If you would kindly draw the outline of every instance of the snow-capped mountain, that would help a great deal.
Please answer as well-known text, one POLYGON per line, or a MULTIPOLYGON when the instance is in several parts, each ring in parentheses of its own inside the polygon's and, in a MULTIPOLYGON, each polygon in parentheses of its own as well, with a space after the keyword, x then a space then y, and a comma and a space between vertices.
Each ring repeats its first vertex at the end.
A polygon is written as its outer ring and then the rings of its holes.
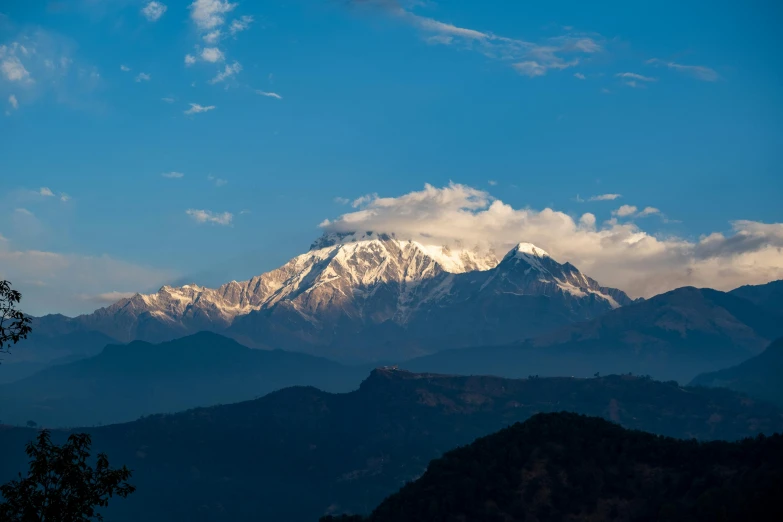
POLYGON ((516 341, 574 321, 589 319, 632 301, 620 290, 605 288, 579 272, 573 265, 558 263, 543 250, 529 243, 521 243, 499 260, 493 251, 435 246, 370 232, 363 234, 331 234, 319 238, 307 253, 297 256, 279 268, 243 282, 232 281, 214 290, 193 284, 176 288, 165 286, 153 295, 137 294, 91 314, 72 319, 74 328, 98 331, 124 342, 136 339, 162 341, 203 330, 219 331, 253 347, 295 349, 328 356, 367 359, 408 356, 454 347, 516 341))

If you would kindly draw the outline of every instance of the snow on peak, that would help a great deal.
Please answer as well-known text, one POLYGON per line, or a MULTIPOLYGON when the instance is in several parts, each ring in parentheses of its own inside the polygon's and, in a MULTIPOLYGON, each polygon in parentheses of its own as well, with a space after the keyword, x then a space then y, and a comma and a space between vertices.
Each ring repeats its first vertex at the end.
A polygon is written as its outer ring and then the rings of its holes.
POLYGON ((524 242, 520 242, 509 252, 509 256, 513 255, 515 257, 529 256, 530 255, 537 257, 551 257, 548 253, 539 247, 531 243, 524 242))

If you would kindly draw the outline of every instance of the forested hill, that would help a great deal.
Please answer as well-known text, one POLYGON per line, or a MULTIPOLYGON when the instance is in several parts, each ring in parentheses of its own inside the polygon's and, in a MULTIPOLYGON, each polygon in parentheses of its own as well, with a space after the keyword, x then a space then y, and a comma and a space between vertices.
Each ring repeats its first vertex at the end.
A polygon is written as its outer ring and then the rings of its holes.
POLYGON ((569 413, 539 414, 451 452, 432 462, 424 475, 381 503, 369 517, 324 517, 321 522, 403 522, 499 521, 510 522, 556 520, 585 521, 630 521, 653 520, 676 522, 754 521, 783 520, 783 504, 778 497, 783 489, 783 436, 759 437, 735 443, 684 441, 626 429, 602 419, 569 413))

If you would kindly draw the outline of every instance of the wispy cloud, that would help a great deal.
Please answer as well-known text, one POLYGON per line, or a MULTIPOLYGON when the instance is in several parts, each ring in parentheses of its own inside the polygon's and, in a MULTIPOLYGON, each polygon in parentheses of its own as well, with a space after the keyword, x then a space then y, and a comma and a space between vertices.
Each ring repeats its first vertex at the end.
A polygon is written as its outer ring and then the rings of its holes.
POLYGON ((691 76, 703 81, 713 82, 719 80, 720 76, 715 70, 705 66, 691 65, 686 65, 654 58, 645 63, 658 66, 664 66, 668 68, 691 76))
POLYGON ((171 97, 165 97, 161 99, 163 101, 170 104, 175 102, 176 100, 175 98, 171 97))
POLYGON ((581 73, 575 73, 574 75, 577 79, 584 80, 586 79, 585 75, 581 73))
POLYGON ((161 18, 167 9, 166 5, 156 1, 150 1, 145 7, 141 9, 141 13, 147 20, 151 22, 155 22, 161 18))
POLYGON ((11 94, 8 98, 8 102, 12 109, 16 110, 17 108, 18 110, 18 101, 15 95, 11 94))
POLYGON ((201 58, 205 61, 212 63, 224 60, 225 57, 223 52, 219 48, 213 47, 207 47, 202 50, 201 54, 201 58))
POLYGON ((254 20, 253 16, 245 15, 240 18, 232 21, 229 27, 229 31, 231 35, 235 35, 240 32, 247 30, 254 20))
POLYGON ((203 106, 199 104, 194 103, 190 103, 190 109, 183 112, 187 115, 194 114, 205 112, 213 110, 217 107, 214 106, 203 106))
POLYGON ((333 199, 334 202, 342 205, 346 205, 350 203, 351 200, 347 198, 341 197, 338 196, 333 199))
POLYGON ((180 172, 172 171, 170 172, 162 173, 161 176, 165 178, 174 179, 179 179, 184 177, 184 174, 180 172))
POLYGON ((149 74, 142 72, 135 77, 135 81, 138 82, 146 81, 150 81, 151 77, 149 74))
POLYGON ((233 64, 227 64, 222 72, 220 72, 208 82, 211 84, 218 83, 232 77, 238 73, 242 71, 242 65, 235 61, 233 64))
POLYGON ((225 0, 196 0, 188 7, 191 11, 191 18, 198 28, 205 31, 211 30, 225 23, 225 15, 233 10, 238 5, 235 3, 231 3, 225 0))
POLYGON ((127 292, 111 291, 109 292, 102 293, 95 295, 80 294, 80 296, 83 300, 95 303, 97 305, 102 306, 112 304, 124 299, 130 298, 137 294, 134 292, 127 292))
POLYGON ((628 86, 633 87, 638 87, 642 85, 636 82, 654 82, 658 80, 656 78, 644 76, 640 74, 630 72, 616 73, 615 76, 616 77, 623 79, 623 83, 628 86))
POLYGON ((196 63, 196 57, 190 54, 186 54, 184 58, 184 62, 186 67, 188 67, 196 63))
POLYGON ((94 94, 94 90, 101 85, 101 76, 97 68, 85 63, 75 54, 79 46, 71 39, 38 26, 26 25, 18 31, 11 23, 10 18, 0 15, 0 39, 11 38, 0 46, 0 83, 6 84, 4 96, 8 96, 12 91, 21 104, 32 105, 40 98, 51 95, 51 101, 77 108, 95 107, 101 103, 94 94))
POLYGON ((213 182, 216 187, 220 187, 225 185, 229 182, 227 180, 222 178, 216 177, 212 175, 208 175, 207 178, 208 180, 213 182))
POLYGON ((498 35, 488 32, 458 26, 416 14, 405 6, 398 0, 347 0, 348 4, 358 8, 374 9, 415 28, 425 34, 425 42, 436 45, 457 46, 476 51, 491 59, 507 62, 519 73, 531 77, 545 76, 549 70, 562 70, 578 64, 582 58, 587 57, 602 50, 603 46, 596 35, 580 34, 568 34, 538 43, 498 35))
POLYGON ((34 81, 29 72, 16 54, 16 49, 25 48, 15 42, 10 46, 0 45, 0 72, 4 78, 10 82, 16 82, 22 84, 32 84, 34 81))
POLYGON ((608 193, 606 194, 602 194, 593 196, 587 199, 589 201, 610 201, 615 200, 623 196, 620 195, 622 194, 608 193))
POLYGON ((55 195, 51 189, 47 187, 41 187, 38 192, 41 196, 48 197, 54 197, 55 195))
POLYGON ((132 69, 131 68, 123 64, 121 65, 120 66, 120 70, 124 72, 128 72, 132 69))
POLYGON ((488 180, 488 184, 491 186, 495 186, 499 183, 497 181, 493 180, 488 180))
POLYGON ((269 92, 261 90, 256 90, 255 92, 260 95, 262 96, 269 97, 281 100, 282 96, 274 92, 269 92))
POLYGON ((233 215, 229 212, 217 213, 208 210, 192 209, 187 209, 186 214, 199 223, 211 223, 225 226, 230 225, 233 219, 233 215))
POLYGON ((211 44, 217 43, 221 39, 222 34, 221 30, 217 29, 204 35, 203 39, 206 43, 211 44))

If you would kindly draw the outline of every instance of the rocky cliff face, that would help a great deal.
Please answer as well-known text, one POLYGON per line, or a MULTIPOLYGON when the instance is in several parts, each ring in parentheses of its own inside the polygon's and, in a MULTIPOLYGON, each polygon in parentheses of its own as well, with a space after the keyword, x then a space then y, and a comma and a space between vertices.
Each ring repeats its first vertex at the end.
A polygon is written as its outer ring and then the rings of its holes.
POLYGON ((177 288, 165 286, 155 294, 134 296, 91 314, 72 319, 75 327, 98 331, 124 342, 135 339, 162 341, 203 330, 223 332, 250 346, 295 349, 331 356, 364 359, 413 356, 445 348, 519 340, 573 321, 590 319, 632 301, 622 291, 603 287, 570 265, 558 263, 539 247, 522 242, 499 261, 494 252, 422 244, 367 232, 362 235, 326 235, 314 243, 309 252, 296 257, 279 268, 243 282, 232 281, 216 289, 187 285, 177 288))

